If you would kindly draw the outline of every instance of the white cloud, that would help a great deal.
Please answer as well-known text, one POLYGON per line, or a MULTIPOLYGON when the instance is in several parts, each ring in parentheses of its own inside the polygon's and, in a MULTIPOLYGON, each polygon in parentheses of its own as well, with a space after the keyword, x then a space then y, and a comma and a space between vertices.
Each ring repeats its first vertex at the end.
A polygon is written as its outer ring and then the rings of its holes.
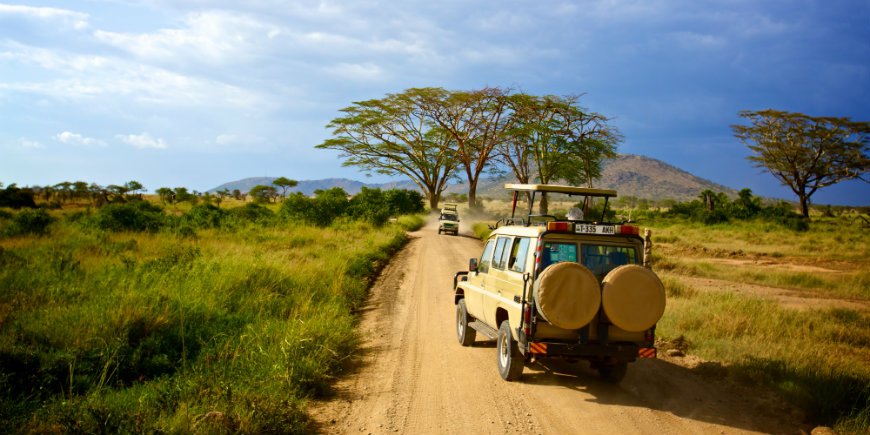
POLYGON ((25 138, 21 138, 19 141, 20 145, 25 148, 36 149, 40 149, 45 147, 39 142, 25 138))
POLYGON ((78 12, 64 9, 48 7, 35 7, 29 6, 4 4, 0 3, 0 14, 19 15, 41 19, 59 20, 64 23, 78 30, 84 29, 88 27, 88 14, 78 12))
POLYGON ((139 58, 162 61, 185 60, 196 60, 212 64, 235 64, 255 57, 257 53, 268 47, 270 41, 280 36, 282 32, 279 26, 272 25, 244 15, 221 11, 208 11, 189 15, 184 19, 182 28, 165 28, 152 33, 132 34, 97 30, 93 35, 100 41, 131 53, 139 58))
POLYGON ((54 139, 62 143, 79 146, 87 146, 91 147, 96 146, 102 147, 106 146, 106 142, 96 139, 87 137, 80 134, 67 131, 65 131, 54 136, 54 139))
POLYGON ((42 81, 0 81, 0 89, 28 93, 40 94, 53 99, 73 100, 126 97, 137 103, 168 105, 182 107, 200 106, 205 107, 243 108, 247 109, 264 106, 267 98, 252 91, 217 81, 180 74, 165 69, 108 57, 72 54, 14 43, 0 44, 0 60, 16 61, 22 64, 31 64, 53 73, 55 78, 42 81))
POLYGON ((161 138, 153 138, 147 133, 143 133, 140 135, 133 134, 127 135, 117 135, 117 137, 125 143, 141 149, 164 149, 168 148, 167 143, 161 138))

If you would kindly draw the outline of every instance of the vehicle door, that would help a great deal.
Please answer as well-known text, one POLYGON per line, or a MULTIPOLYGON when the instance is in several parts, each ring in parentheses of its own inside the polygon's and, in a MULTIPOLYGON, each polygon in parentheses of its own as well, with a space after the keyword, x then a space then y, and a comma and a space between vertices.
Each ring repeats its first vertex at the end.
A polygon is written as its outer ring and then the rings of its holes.
POLYGON ((497 262, 494 255, 492 270, 492 275, 497 295, 497 303, 495 307, 486 310, 486 315, 493 315, 492 322, 496 322, 494 317, 498 306, 508 309, 512 325, 515 325, 519 317, 524 288, 524 276, 528 262, 528 256, 533 239, 526 237, 514 237, 508 241, 500 258, 497 262))
POLYGON ((491 265, 484 284, 483 301, 484 317, 487 323, 495 327, 499 327, 495 323, 495 311, 498 306, 499 300, 505 290, 503 287, 505 280, 504 271, 510 251, 511 245, 513 238, 509 236, 499 236, 496 241, 493 253, 491 265))
POLYGON ((489 273, 493 251, 496 243, 495 237, 488 240, 478 261, 478 267, 476 272, 470 272, 468 276, 468 283, 465 294, 466 306, 467 311, 474 317, 483 320, 483 293, 485 290, 486 283, 489 273))

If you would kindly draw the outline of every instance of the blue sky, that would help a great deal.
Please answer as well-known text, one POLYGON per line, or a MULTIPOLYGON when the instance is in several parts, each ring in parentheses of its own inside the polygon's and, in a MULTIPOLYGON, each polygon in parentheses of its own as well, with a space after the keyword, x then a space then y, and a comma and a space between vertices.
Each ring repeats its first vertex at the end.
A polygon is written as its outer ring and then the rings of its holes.
MULTIPOLYGON (((285 176, 297 179, 343 177, 366 180, 356 169, 342 167, 334 152, 313 149, 330 135, 325 125, 351 103, 414 87, 435 86, 458 90, 502 85, 535 94, 583 95, 581 105, 610 117, 626 138, 618 151, 655 157, 707 179, 735 188, 749 187, 761 195, 792 198, 790 191, 744 159, 749 151, 732 136, 729 125, 740 122, 737 111, 769 108, 870 121, 870 4, 867 0, 703 1, 693 0, 485 1, 463 0, 432 1, 162 0, 75 0, 4 3, 0 0, 0 182, 27 185, 79 180, 111 185, 137 179, 149 190, 164 186, 207 190, 225 182, 252 176, 285 176)), ((822 189, 813 198, 816 203, 870 205, 870 183, 853 182, 822 189)))

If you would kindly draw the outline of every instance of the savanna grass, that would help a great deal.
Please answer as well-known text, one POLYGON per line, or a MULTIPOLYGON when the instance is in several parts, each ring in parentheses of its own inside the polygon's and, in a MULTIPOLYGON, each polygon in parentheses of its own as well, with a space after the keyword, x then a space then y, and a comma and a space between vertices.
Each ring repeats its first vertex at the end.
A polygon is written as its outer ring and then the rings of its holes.
POLYGON ((214 210, 203 210, 200 220, 210 224, 193 227, 194 237, 181 237, 171 227, 155 232, 108 232, 69 220, 52 224, 50 237, 23 237, 0 239, 0 390, 0 432, 58 432, 303 433, 309 428, 303 405, 307 397, 323 393, 355 347, 354 311, 362 302, 371 279, 390 254, 404 244, 406 227, 421 226, 422 218, 400 218, 401 225, 372 226, 344 220, 326 228, 282 224, 211 225, 214 210))
POLYGON ((866 363, 870 358, 870 315, 851 310, 835 309, 798 311, 781 307, 774 301, 721 292, 698 292, 674 278, 664 280, 669 298, 665 314, 658 325, 657 332, 662 339, 671 340, 678 337, 691 344, 689 351, 706 359, 722 362, 728 374, 740 381, 770 386, 803 409, 812 422, 834 426, 845 432, 863 432, 870 427, 870 367, 866 363))

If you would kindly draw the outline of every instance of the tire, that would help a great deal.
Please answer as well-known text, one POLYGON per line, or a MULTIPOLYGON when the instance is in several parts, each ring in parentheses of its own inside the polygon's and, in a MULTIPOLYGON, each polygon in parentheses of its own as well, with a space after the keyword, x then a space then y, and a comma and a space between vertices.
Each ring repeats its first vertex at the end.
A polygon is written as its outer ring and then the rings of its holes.
POLYGON ((601 378, 605 381, 610 383, 617 384, 621 382, 625 376, 627 371, 627 361, 614 364, 602 364, 598 366, 598 371, 601 378))
POLYGON ((463 346, 471 346, 474 342, 476 338, 476 330, 467 326, 472 317, 468 315, 464 299, 460 299, 456 306, 456 328, 458 341, 463 346))
POLYGON ((438 234, 441 235, 442 231, 439 227, 438 234))
POLYGON ((557 327, 570 330, 577 329, 589 324, 597 314, 601 305, 601 288, 595 275, 587 268, 581 264, 569 262, 561 262, 546 267, 533 285, 533 296, 538 313, 544 320, 557 327))
POLYGON ((524 358, 519 352, 516 342, 512 339, 509 323, 506 319, 501 324, 498 331, 497 342, 497 363, 500 376, 507 381, 514 381, 519 379, 522 373, 524 365, 524 358))

